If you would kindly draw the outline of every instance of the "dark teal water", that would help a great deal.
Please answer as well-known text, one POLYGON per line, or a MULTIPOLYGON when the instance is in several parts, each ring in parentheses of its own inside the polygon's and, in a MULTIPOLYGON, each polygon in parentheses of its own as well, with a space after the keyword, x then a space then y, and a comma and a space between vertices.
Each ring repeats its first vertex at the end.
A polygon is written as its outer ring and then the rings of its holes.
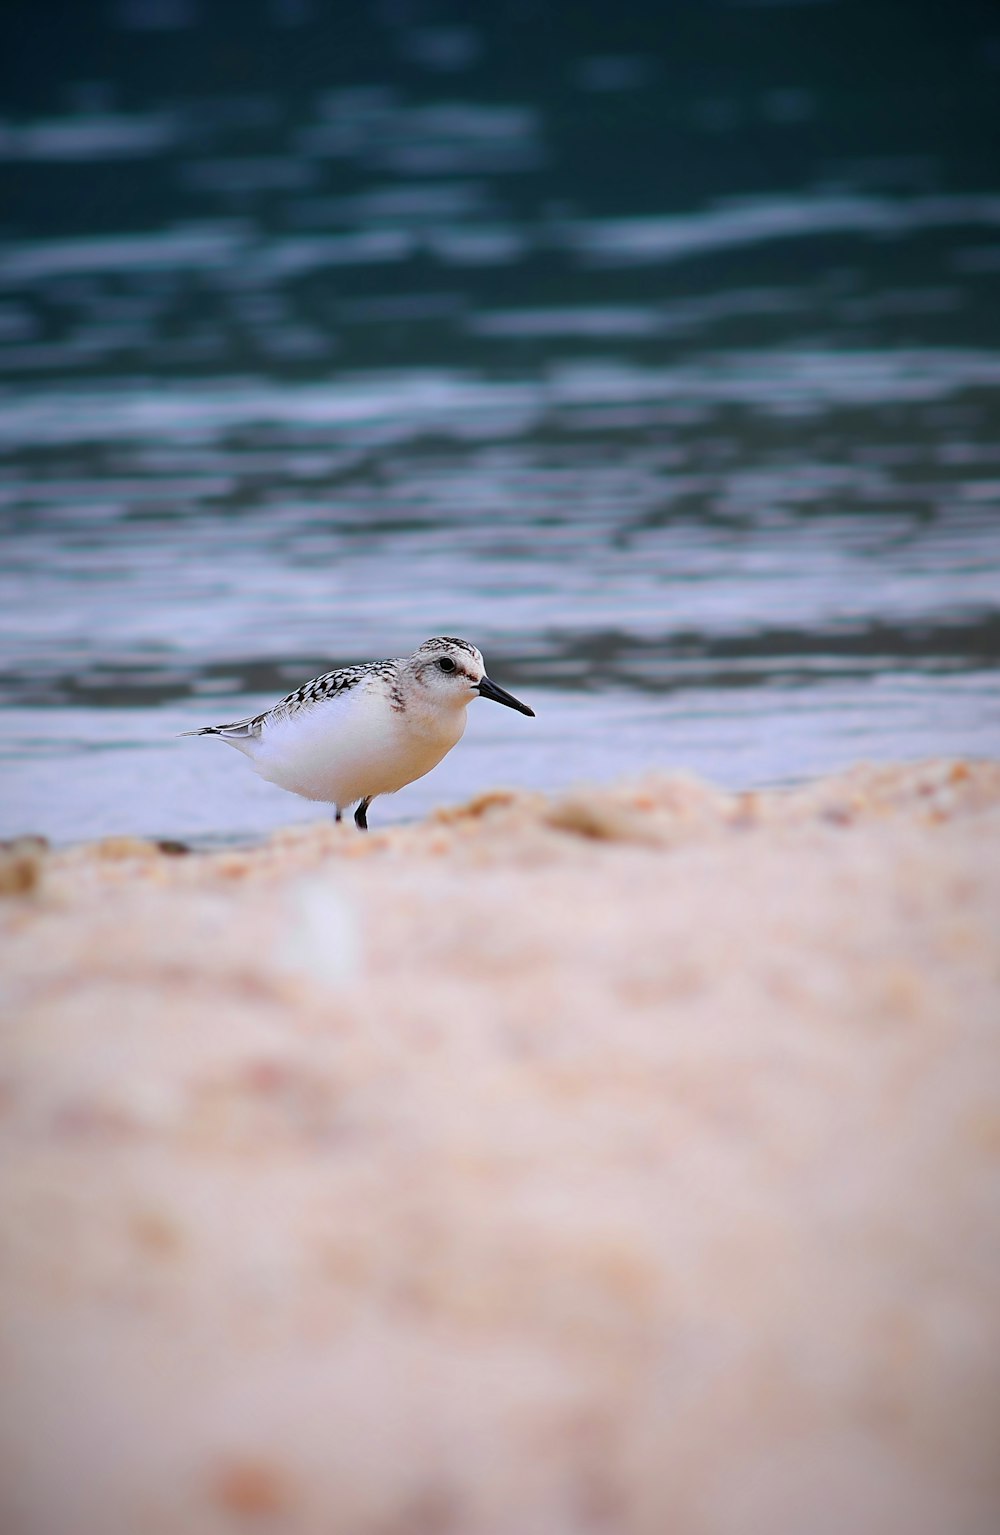
POLYGON ((211 8, 186 0, 125 0, 92 18, 85 7, 15 7, 6 47, 0 146, 0 836, 35 830, 63 840, 120 830, 214 840, 253 836, 313 809, 256 780, 236 754, 177 731, 252 711, 326 666, 408 650, 432 632, 465 634, 484 649, 492 675, 537 707, 535 722, 476 704, 466 741, 433 776, 380 807, 376 820, 403 817, 500 782, 545 786, 669 765, 735 785, 789 780, 863 758, 1000 752, 1000 18, 990 6, 691 4, 582 12, 567 5, 322 7, 302 0, 211 8))

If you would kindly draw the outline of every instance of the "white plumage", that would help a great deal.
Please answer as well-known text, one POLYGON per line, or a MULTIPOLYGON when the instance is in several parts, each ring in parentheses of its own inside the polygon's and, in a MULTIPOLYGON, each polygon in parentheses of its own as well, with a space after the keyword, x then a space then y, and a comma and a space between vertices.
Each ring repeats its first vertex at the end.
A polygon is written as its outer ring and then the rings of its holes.
POLYGON ((237 722, 189 731, 185 735, 216 735, 246 755, 259 776, 305 798, 335 805, 338 821, 344 808, 358 802, 355 820, 365 830, 368 803, 378 795, 392 793, 429 772, 463 736, 467 706, 476 695, 490 698, 532 717, 533 711, 487 678, 481 651, 463 639, 439 636, 425 641, 412 655, 328 672, 301 686, 263 714, 237 722))

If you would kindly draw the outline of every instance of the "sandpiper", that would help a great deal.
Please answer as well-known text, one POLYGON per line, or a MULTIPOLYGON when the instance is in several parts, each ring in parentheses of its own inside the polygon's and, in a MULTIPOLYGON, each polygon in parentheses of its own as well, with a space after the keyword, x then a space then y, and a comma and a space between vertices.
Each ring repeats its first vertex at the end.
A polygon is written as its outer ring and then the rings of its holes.
POLYGON ((345 808, 356 803, 355 823, 367 831, 367 808, 376 796, 394 792, 431 771, 457 743, 465 730, 467 705, 479 695, 534 717, 534 711, 488 678, 481 652, 468 641, 450 636, 426 639, 411 656, 361 664, 327 672, 301 685, 269 710, 241 721, 188 731, 184 735, 215 735, 247 756, 260 777, 308 799, 333 804, 338 822, 345 808))

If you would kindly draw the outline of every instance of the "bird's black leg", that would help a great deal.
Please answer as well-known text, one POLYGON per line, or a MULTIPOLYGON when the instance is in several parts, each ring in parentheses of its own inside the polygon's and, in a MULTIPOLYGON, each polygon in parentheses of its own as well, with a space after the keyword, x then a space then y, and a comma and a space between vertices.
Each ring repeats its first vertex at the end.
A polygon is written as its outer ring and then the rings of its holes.
POLYGON ((339 824, 342 820, 342 814, 340 806, 336 804, 335 809, 335 822, 339 824))
POLYGON ((357 827, 361 830, 368 831, 367 816, 367 809, 371 801, 371 797, 366 797, 361 801, 356 810, 354 818, 357 827))

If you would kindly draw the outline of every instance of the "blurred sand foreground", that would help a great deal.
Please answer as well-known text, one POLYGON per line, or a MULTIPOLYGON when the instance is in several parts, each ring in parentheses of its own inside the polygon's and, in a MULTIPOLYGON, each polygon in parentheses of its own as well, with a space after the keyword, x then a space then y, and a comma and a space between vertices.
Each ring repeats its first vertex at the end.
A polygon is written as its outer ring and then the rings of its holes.
POLYGON ((495 795, 421 825, 362 837, 350 826, 297 826, 254 851, 181 857, 127 839, 47 855, 23 846, 0 859, 4 1031, 0 1079, 0 1527, 5 1535, 186 1535, 235 1530, 364 1535, 996 1535, 1000 1520, 1000 763, 868 768, 792 791, 733 796, 669 776, 556 798, 495 795))

